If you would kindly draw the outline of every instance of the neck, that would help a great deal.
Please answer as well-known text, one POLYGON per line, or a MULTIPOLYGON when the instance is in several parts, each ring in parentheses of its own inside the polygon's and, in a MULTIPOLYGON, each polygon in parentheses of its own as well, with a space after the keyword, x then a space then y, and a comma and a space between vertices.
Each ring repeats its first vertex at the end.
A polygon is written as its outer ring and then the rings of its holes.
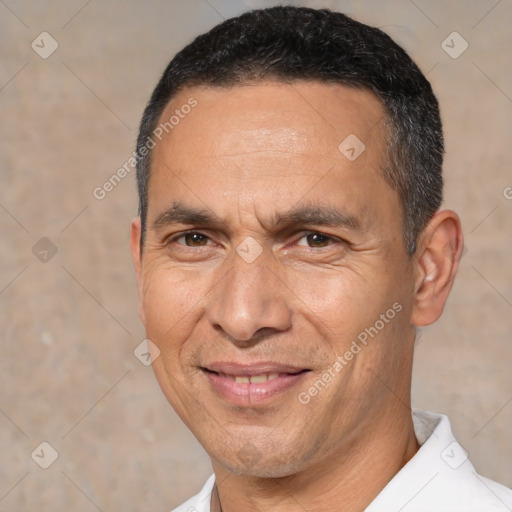
POLYGON ((365 432, 358 433, 357 439, 338 448, 330 456, 311 466, 289 476, 278 478, 263 478, 234 474, 216 462, 212 461, 218 487, 212 495, 212 512, 235 512, 241 510, 249 512, 302 512, 306 510, 313 512, 319 512, 331 509, 333 503, 343 504, 344 512, 354 512, 364 510, 402 467, 409 461, 419 448, 415 435, 411 413, 400 403, 402 410, 382 415, 380 421, 365 432))

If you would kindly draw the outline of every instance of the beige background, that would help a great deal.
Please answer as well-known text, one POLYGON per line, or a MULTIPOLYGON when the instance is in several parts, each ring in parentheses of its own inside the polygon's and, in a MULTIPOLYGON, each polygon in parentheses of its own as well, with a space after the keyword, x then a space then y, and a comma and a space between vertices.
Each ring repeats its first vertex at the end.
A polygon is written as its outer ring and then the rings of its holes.
MULTIPOLYGON (((0 1, 0 107, 1 111, 0 262, 0 511, 167 511, 197 491, 211 471, 208 458, 165 401, 149 368, 142 365, 132 352, 145 336, 136 314, 137 300, 128 246, 129 223, 137 210, 133 172, 102 200, 94 199, 93 190, 104 183, 132 154, 141 112, 161 72, 174 53, 194 36, 225 18, 253 7, 276 5, 280 2, 251 0, 109 1, 7 1, 0 1), (58 459, 46 470, 36 465, 30 453, 44 440, 58 452, 58 459), (42 59, 30 45, 42 31, 48 31, 60 46, 48 59, 42 59), (44 241, 33 252, 32 247, 43 237, 48 237, 58 250, 53 257, 44 241)), ((510 66, 512 7, 510 0, 434 1, 295 1, 294 5, 327 6, 383 28, 405 46, 431 80, 441 103, 447 141, 445 204, 461 213, 467 246, 456 285, 443 318, 437 324, 421 332, 416 353, 413 406, 449 413, 455 432, 480 472, 512 487, 512 342, 512 203, 503 193, 511 187, 512 75, 510 66), (455 60, 440 45, 452 31, 458 31, 470 46, 455 60)))

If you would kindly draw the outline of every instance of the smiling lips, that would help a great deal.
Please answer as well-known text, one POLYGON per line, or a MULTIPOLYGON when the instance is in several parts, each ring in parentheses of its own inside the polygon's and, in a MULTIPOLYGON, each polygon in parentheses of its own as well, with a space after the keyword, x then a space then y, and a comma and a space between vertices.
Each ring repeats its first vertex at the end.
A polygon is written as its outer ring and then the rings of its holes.
POLYGON ((292 366, 273 363, 262 363, 250 365, 245 365, 237 363, 212 363, 202 369, 214 390, 225 399, 237 405, 251 405, 267 401, 279 393, 289 389, 300 381, 306 372, 311 370, 292 366))

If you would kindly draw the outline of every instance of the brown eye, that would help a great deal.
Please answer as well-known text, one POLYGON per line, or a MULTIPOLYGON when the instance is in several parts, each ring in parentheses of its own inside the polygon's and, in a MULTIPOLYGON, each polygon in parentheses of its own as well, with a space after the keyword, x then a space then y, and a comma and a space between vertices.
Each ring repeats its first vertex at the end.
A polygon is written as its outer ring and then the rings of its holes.
POLYGON ((208 244, 208 237, 200 233, 196 232, 190 232, 182 235, 175 240, 177 241, 182 240, 184 241, 183 245, 194 247, 204 246, 208 244))
POLYGON ((320 248, 328 246, 332 242, 332 238, 328 236, 321 233, 310 233, 300 239, 297 245, 307 246, 320 248), (305 239, 305 243, 301 242, 305 239))

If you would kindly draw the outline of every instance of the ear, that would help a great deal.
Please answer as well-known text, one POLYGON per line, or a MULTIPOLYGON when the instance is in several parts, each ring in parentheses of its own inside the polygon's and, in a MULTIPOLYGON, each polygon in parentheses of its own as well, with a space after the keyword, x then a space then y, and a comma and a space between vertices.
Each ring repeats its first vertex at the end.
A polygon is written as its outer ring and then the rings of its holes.
POLYGON ((452 287, 463 249, 463 235, 460 220, 457 214, 450 210, 444 210, 436 213, 421 234, 419 238, 418 248, 414 257, 415 281, 413 308, 411 321, 416 326, 424 326, 432 324, 441 316, 450 291, 452 287))
POLYGON ((139 316, 143 324, 145 325, 145 318, 142 303, 143 267, 142 259, 141 236, 141 218, 134 218, 131 224, 131 231, 130 242, 132 258, 135 270, 139 302, 139 316))

